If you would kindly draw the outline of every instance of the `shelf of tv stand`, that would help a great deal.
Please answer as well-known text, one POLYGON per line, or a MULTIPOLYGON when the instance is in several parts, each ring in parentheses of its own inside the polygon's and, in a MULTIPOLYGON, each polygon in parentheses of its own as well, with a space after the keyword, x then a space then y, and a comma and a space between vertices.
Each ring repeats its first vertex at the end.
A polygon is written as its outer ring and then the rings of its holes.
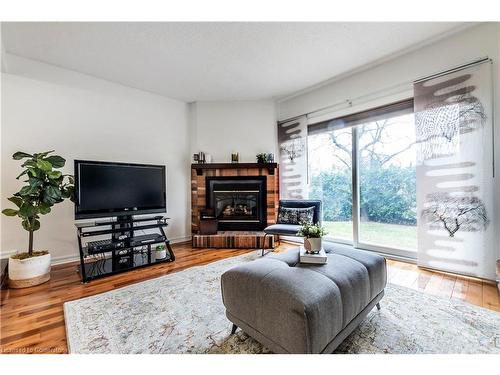
POLYGON ((151 224, 147 225, 135 226, 128 228, 125 229, 121 228, 115 228, 99 230, 92 231, 86 232, 81 232, 79 235, 82 237, 88 237, 101 235, 117 233, 131 231, 138 231, 148 229, 152 229, 157 228, 160 226, 165 227, 169 224, 165 223, 161 223, 163 224, 151 224))
POLYGON ((86 274, 85 283, 95 279, 102 278, 108 276, 133 270, 155 265, 159 264, 172 262, 172 260, 168 258, 168 256, 164 259, 152 260, 149 263, 148 260, 147 255, 137 254, 137 252, 134 256, 134 267, 113 268, 113 259, 109 257, 101 259, 95 259, 91 261, 84 263, 85 273, 86 274), (96 264, 93 262, 100 262, 100 264, 96 264))
POLYGON ((80 270, 82 282, 86 283, 94 279, 156 264, 167 262, 171 262, 175 260, 175 256, 163 228, 168 226, 167 218, 162 216, 156 216, 152 217, 140 217, 136 219, 123 220, 103 221, 76 223, 80 256, 80 270), (128 233, 131 237, 135 232, 146 229, 157 229, 164 238, 145 243, 140 245, 128 246, 119 249, 88 253, 88 247, 82 245, 82 238, 87 237, 106 235, 112 235, 118 233, 128 233), (153 260, 153 255, 151 245, 160 244, 165 243, 167 251, 167 256, 165 259, 153 260), (157 223, 133 226, 134 223, 142 223, 156 221, 157 223), (122 224, 133 224, 129 227, 118 227, 122 224), (107 225, 110 228, 100 229, 107 225), (127 263, 124 262, 120 263, 121 260, 127 260, 127 263), (99 228, 96 231, 92 228, 99 228), (147 250, 138 250, 142 248, 147 250))
POLYGON ((128 246, 121 248, 113 250, 107 250, 94 252, 90 253, 89 254, 88 249, 86 246, 82 247, 82 251, 84 252, 85 257, 93 256, 93 255, 105 253, 112 253, 113 251, 117 252, 120 251, 124 251, 130 249, 145 247, 149 245, 152 245, 164 243, 169 243, 169 240, 155 240, 142 245, 130 246, 128 246))
POLYGON ((116 220, 106 221, 91 221, 75 223, 75 226, 82 229, 100 226, 107 226, 118 225, 121 223, 127 224, 140 222, 161 221, 165 222, 170 219, 169 217, 159 216, 152 217, 142 217, 130 220, 124 220, 120 221, 116 220))

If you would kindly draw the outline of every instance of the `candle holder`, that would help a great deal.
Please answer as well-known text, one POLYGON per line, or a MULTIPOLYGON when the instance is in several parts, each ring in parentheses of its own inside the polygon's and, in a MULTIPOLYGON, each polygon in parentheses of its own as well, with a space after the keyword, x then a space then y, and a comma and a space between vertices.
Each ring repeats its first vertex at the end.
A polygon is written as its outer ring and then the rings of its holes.
POLYGON ((239 161, 239 154, 238 152, 234 152, 232 153, 231 154, 231 163, 238 163, 239 161))

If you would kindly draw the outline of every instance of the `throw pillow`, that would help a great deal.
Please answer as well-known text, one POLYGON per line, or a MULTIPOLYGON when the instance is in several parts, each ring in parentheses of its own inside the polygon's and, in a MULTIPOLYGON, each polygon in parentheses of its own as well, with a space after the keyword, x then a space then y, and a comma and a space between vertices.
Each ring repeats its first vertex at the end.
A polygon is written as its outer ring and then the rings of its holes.
POLYGON ((301 225, 306 223, 311 224, 313 223, 314 207, 299 208, 279 207, 278 220, 276 221, 280 224, 286 224, 301 225))

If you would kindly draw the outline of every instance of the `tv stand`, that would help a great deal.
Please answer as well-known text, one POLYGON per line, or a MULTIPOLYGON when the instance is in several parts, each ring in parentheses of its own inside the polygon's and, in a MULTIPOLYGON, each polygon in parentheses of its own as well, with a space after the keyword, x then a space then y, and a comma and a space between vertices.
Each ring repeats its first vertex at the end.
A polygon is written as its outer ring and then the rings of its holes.
POLYGON ((80 271, 82 282, 86 283, 94 279, 156 264, 175 261, 175 257, 169 241, 163 228, 168 225, 166 217, 160 216, 140 217, 124 216, 113 220, 77 223, 76 224, 80 257, 80 271), (112 238, 105 241, 107 246, 112 248, 106 248, 102 250, 89 248, 84 240, 95 236, 109 236, 112 238), (165 244, 167 256, 161 259, 156 259, 152 252, 153 244, 165 244), (146 229, 159 231, 156 235, 143 235, 146 229), (143 232, 137 236, 135 232, 143 232))

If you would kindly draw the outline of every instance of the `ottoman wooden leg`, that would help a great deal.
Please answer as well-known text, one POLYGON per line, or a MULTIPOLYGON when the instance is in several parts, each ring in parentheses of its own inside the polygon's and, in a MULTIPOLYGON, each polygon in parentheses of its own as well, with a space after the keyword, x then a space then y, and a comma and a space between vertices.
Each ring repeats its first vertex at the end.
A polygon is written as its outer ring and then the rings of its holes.
POLYGON ((376 304, 377 310, 379 310, 381 309, 380 303, 378 303, 376 304))
POLYGON ((238 327, 234 324, 232 325, 231 334, 235 334, 236 331, 238 327))

